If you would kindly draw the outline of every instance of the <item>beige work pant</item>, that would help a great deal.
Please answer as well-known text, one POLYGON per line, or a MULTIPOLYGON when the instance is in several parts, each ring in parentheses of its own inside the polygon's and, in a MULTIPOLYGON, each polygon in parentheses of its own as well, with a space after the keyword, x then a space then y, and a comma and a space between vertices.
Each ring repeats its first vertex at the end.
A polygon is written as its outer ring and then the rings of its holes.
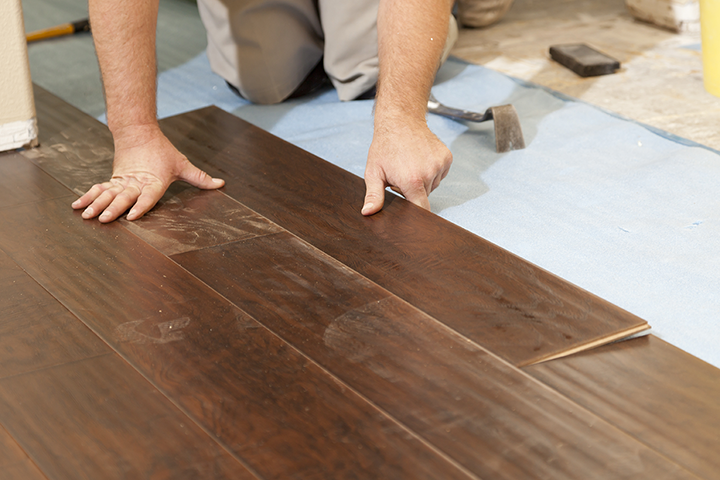
MULTIPOLYGON (((352 100, 376 85, 378 77, 377 17, 379 0, 198 0, 200 14, 208 34, 208 57, 213 71, 239 90, 243 97, 255 103, 268 104, 281 102, 291 94, 322 59, 324 68, 342 100, 352 100)), ((457 36, 457 25, 450 15, 450 31, 443 62, 457 36)))

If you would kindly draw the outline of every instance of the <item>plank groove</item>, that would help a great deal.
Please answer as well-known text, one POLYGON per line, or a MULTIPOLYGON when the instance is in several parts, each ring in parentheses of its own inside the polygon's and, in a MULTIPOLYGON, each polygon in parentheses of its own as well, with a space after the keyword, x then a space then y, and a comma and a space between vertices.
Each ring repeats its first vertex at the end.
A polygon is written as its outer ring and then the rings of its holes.
POLYGON ((632 472, 644 471, 650 478, 677 478, 689 475, 661 456, 548 389, 355 272, 286 232, 172 256, 178 263, 281 336, 373 402, 482 478, 508 479, 523 478, 632 478, 632 472))
POLYGON ((658 451, 700 477, 707 479, 720 479, 720 404, 720 370, 653 336, 647 336, 602 347, 591 351, 523 369, 544 383, 658 451))
POLYGON ((15 264, 4 252, 0 250, 0 320, 0 378, 22 374, 60 364, 88 358, 107 352, 107 346, 15 264))
POLYGON ((375 216, 365 218, 358 214, 365 190, 362 180, 216 108, 211 107, 163 120, 161 125, 174 143, 202 168, 227 180, 224 192, 375 282, 514 364, 525 365, 599 341, 612 339, 646 327, 646 322, 434 215, 390 194, 385 209, 375 216))
POLYGON ((3 480, 45 480, 46 478, 32 461, 1 425, 0 428, 0 470, 3 480))

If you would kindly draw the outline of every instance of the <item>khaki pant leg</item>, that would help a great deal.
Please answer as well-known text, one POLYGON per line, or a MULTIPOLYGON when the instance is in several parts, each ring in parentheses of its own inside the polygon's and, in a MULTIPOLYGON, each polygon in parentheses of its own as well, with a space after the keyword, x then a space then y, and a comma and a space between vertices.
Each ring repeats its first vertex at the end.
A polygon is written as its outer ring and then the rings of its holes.
MULTIPOLYGON (((338 92, 340 100, 353 100, 377 84, 379 69, 377 27, 377 17, 379 0, 319 0, 320 16, 325 38, 324 68, 338 92)), ((457 24, 453 16, 449 15, 450 26, 443 55, 442 62, 446 60, 452 47, 457 39, 458 33, 457 24)))
POLYGON ((317 0, 199 0, 198 5, 201 17, 208 34, 208 57, 213 71, 237 88, 245 98, 255 103, 268 104, 281 102, 291 94, 320 60, 323 54, 322 30, 318 16, 317 0))

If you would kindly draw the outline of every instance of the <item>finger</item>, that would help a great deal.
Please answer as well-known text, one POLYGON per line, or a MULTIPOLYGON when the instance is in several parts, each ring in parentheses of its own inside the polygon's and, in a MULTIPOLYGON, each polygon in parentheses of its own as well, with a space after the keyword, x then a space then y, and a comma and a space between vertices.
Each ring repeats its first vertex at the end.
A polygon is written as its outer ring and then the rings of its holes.
POLYGON ((105 190, 83 211, 82 216, 85 219, 94 218, 106 209, 112 202, 117 194, 124 188, 119 185, 113 185, 113 186, 105 190))
POLYGON ((384 203, 386 183, 384 179, 374 173, 370 173, 366 172, 366 176, 365 180, 366 186, 366 193, 361 213, 366 216, 373 215, 382 209, 384 203))
POLYGON ((432 183, 430 190, 430 192, 434 191, 440 184, 444 176, 439 175, 437 176, 436 176, 432 183))
POLYGON ((129 207, 135 203, 141 192, 139 188, 134 185, 126 186, 126 187, 115 196, 111 203, 107 206, 99 217, 99 221, 102 223, 107 223, 113 221, 125 212, 129 207))
POLYGON ((102 184, 96 184, 91 187, 88 191, 79 198, 72 203, 72 209, 79 209, 84 208, 91 204, 94 200, 98 198, 102 193, 113 185, 109 182, 106 182, 102 184))
POLYGON ((131 209, 126 218, 131 221, 135 220, 141 217, 155 206, 164 193, 161 188, 152 186, 146 186, 131 209))
POLYGON ((222 187, 225 183, 223 179, 213 178, 205 172, 196 167, 188 161, 184 169, 180 172, 179 179, 184 181, 196 187, 203 189, 216 189, 222 187))
POLYGON ((427 189, 428 187, 421 183, 409 186, 403 192, 403 194, 407 200, 427 210, 430 210, 430 206, 428 198, 428 193, 427 189))

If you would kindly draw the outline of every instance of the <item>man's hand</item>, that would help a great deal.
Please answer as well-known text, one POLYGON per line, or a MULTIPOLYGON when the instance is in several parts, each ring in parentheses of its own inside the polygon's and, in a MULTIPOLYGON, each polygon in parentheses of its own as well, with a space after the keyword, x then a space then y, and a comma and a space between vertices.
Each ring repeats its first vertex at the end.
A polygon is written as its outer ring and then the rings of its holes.
POLYGON ((428 196, 446 176, 452 162, 452 155, 448 148, 432 133, 424 122, 410 123, 405 119, 377 128, 370 148, 365 172, 366 192, 362 215, 372 215, 382 209, 385 195, 384 190, 388 186, 405 197, 409 201, 425 209, 430 209, 428 196))
POLYGON ((407 200, 426 209, 430 208, 428 196, 448 173, 452 159, 450 151, 429 129, 426 122, 427 102, 436 72, 440 65, 449 29, 453 0, 380 0, 377 19, 379 71, 374 117, 374 137, 369 151, 365 174, 366 192, 362 215, 371 215, 379 211, 384 204, 384 189, 388 186, 405 196, 407 200))
POLYGON ((134 132, 121 138, 116 136, 116 146, 113 175, 110 181, 95 185, 71 205, 75 209, 86 208, 81 217, 88 219, 98 216, 101 223, 106 223, 114 220, 130 208, 127 220, 134 220, 141 217, 155 205, 173 181, 181 180, 202 189, 215 189, 224 186, 224 180, 214 179, 191 164, 169 141, 159 130, 151 129, 151 132, 134 132))

